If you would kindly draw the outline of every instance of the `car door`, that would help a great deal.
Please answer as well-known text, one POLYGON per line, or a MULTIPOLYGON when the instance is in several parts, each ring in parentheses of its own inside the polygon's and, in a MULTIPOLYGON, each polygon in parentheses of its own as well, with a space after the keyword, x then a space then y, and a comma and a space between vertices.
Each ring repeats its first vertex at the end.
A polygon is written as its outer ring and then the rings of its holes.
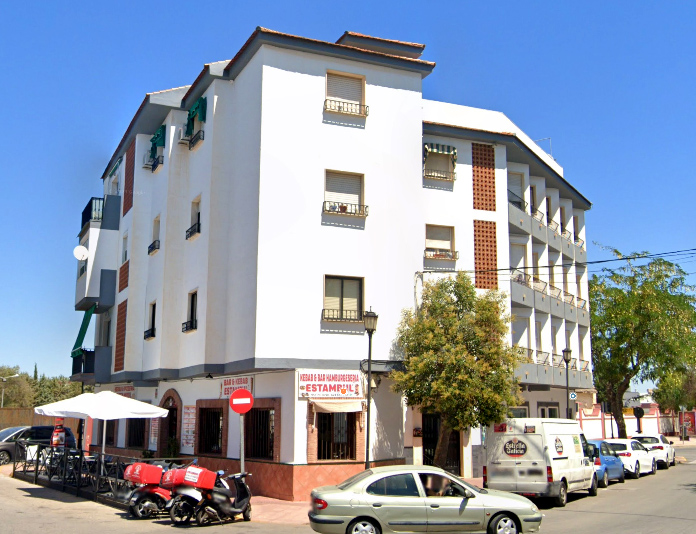
POLYGON ((384 477, 370 484, 365 491, 365 498, 368 507, 377 519, 390 530, 397 532, 427 532, 427 517, 425 500, 418 486, 412 473, 402 473, 384 477))
POLYGON ((466 491, 465 487, 450 477, 438 473, 420 472, 419 479, 425 495, 427 518, 427 532, 437 532, 435 533, 478 531, 482 531, 485 518, 485 509, 481 497, 466 491))
POLYGON ((632 441, 631 444, 632 453, 636 456, 640 465, 641 473, 646 473, 652 470, 653 457, 640 443, 636 441, 632 441))
POLYGON ((622 478, 621 477, 624 471, 623 464, 606 442, 602 442, 600 445, 600 453, 602 462, 606 467, 610 479, 622 478))
POLYGON ((660 440, 663 445, 663 446, 667 451, 667 461, 671 463, 674 459, 675 451, 671 443, 664 435, 660 435, 660 440))

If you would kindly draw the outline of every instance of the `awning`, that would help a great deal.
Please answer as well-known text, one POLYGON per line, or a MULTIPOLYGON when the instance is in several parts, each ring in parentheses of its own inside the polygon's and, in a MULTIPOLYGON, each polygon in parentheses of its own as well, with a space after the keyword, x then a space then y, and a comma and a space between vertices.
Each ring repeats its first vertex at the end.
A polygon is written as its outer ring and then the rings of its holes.
POLYGON ((452 164, 454 168, 456 166, 457 158, 457 149, 451 146, 434 143, 425 143, 423 151, 423 164, 425 162, 429 153, 436 153, 441 154, 450 155, 452 159, 452 164))
POLYGON ((363 400, 354 400, 320 401, 310 400, 315 413, 338 413, 363 412, 363 400))
POLYGON ((120 157, 109 172, 108 177, 114 176, 113 175, 119 167, 121 163, 123 158, 121 157, 120 157))
POLYGON ((96 304, 93 304, 89 309, 85 311, 85 312, 77 338, 74 346, 71 353, 71 357, 74 358, 82 356, 83 352, 82 347, 91 318, 96 308, 96 304))
POLYGON ((198 116, 199 121, 204 122, 206 121, 207 106, 207 97, 200 97, 193 105, 189 111, 187 120, 185 136, 189 136, 193 135, 194 131, 194 121, 196 116, 198 116))
POLYGON ((166 126, 162 124, 155 134, 150 140, 151 143, 150 156, 153 161, 157 156, 157 147, 165 147, 166 126))

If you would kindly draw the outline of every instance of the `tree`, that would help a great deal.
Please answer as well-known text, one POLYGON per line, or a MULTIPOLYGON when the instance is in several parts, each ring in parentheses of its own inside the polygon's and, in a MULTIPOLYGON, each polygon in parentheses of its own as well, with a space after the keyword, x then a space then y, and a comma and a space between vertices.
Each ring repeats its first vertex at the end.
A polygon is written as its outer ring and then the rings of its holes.
POLYGON ((441 423, 434 463, 441 466, 445 465, 450 434, 453 430, 459 431, 500 421, 508 415, 508 407, 519 404, 517 384, 514 375, 516 350, 506 344, 509 317, 505 316, 506 300, 502 293, 491 291, 478 295, 470 279, 462 272, 454 278, 445 278, 424 287, 421 308, 416 312, 404 310, 397 336, 397 343, 404 356, 405 370, 392 372, 393 390, 404 395, 411 406, 419 405, 423 412, 441 414, 441 423))
POLYGON ((4 400, 3 404, 5 408, 32 407, 33 403, 34 394, 29 375, 25 373, 19 373, 20 370, 19 366, 12 367, 8 366, 0 366, 0 377, 8 377, 18 373, 18 377, 8 379, 3 383, 4 389, 4 400))
POLYGON ((661 376, 653 393, 653 398, 659 405, 662 411, 670 410, 674 413, 678 412, 683 406, 688 410, 692 410, 696 405, 696 369, 692 366, 685 366, 684 368, 680 368, 668 371, 661 376))
POLYGON ((600 399, 609 402, 618 427, 619 437, 626 438, 626 429, 623 414, 623 397, 633 379, 657 380, 670 369, 678 368, 686 361, 696 345, 695 341, 696 313, 694 296, 688 293, 693 289, 686 284, 686 273, 677 265, 661 258, 652 258, 645 264, 647 253, 636 254, 626 257, 617 250, 611 250, 616 257, 625 260, 625 264, 616 270, 604 269, 601 274, 592 277, 589 286, 591 321, 592 356, 595 384, 600 399))

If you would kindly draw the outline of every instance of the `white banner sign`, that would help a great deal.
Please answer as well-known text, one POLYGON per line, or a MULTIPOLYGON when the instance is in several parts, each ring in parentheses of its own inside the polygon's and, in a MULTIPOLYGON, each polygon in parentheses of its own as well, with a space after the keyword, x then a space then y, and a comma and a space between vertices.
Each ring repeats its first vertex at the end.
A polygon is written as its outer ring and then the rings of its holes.
POLYGON ((298 370, 298 386, 300 398, 319 399, 363 399, 363 389, 362 385, 363 377, 361 372, 357 371, 334 371, 298 370))
POLYGON ((235 391, 239 389, 245 389, 253 394, 253 377, 248 375, 236 376, 222 379, 220 397, 223 398, 228 398, 235 391))

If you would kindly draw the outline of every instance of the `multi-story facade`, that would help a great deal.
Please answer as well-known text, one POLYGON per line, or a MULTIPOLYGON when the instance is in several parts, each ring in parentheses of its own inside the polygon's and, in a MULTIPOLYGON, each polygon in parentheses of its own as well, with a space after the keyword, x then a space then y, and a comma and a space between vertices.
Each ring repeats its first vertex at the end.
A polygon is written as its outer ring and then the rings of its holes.
MULTIPOLYGON (((564 407, 565 372, 556 355, 568 345, 573 351, 571 388, 591 387, 589 339, 587 329, 584 214, 591 204, 563 178, 563 169, 501 113, 424 100, 421 81, 436 65, 419 58, 425 46, 346 33, 335 44, 257 29, 232 60, 207 64, 192 85, 146 95, 102 176, 104 197, 92 198, 83 212, 80 240, 88 256, 79 262, 75 308, 96 315, 95 351, 74 350, 73 379, 94 381, 99 389, 111 389, 170 409, 170 416, 160 422, 122 421, 107 428, 107 444, 124 453, 146 449, 198 455, 203 466, 234 468, 240 453, 239 419, 226 405, 234 387, 250 388, 257 400, 247 419, 246 451, 257 492, 288 499, 302 499, 317 482, 335 481, 360 470, 365 457, 365 382, 360 363, 368 356, 362 313, 371 307, 380 317, 373 343, 372 459, 380 463, 428 460, 427 437, 413 437, 426 422, 389 389, 388 372, 395 357, 393 344, 402 309, 412 307, 424 280, 458 270, 470 272, 478 288, 509 291, 513 325, 510 342, 526 349, 518 370, 526 402, 517 413, 550 415, 564 407)), ((477 439, 462 435, 461 450, 469 450, 477 439)))

